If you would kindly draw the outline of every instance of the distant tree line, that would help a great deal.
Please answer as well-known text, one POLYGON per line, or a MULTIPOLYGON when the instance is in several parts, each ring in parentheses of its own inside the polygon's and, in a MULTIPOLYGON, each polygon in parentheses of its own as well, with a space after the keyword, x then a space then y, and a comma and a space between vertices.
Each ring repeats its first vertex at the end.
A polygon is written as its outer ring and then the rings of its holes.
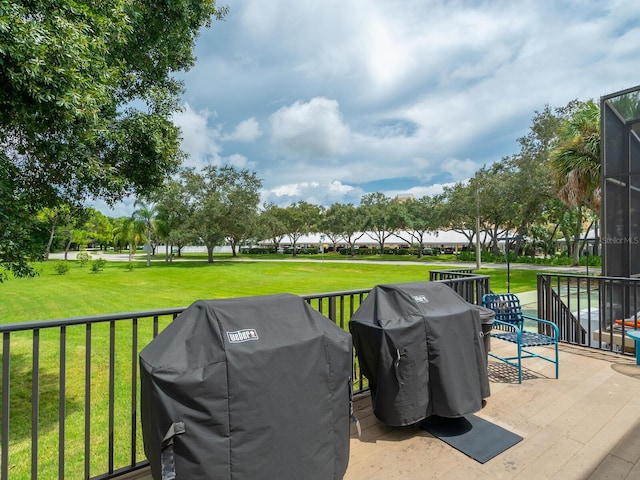
POLYGON ((128 249, 131 254, 142 244, 146 244, 148 255, 155 253, 154 246, 164 244, 167 262, 175 250, 178 256, 186 245, 205 245, 211 263, 215 246, 229 245, 235 257, 241 247, 269 239, 274 253, 285 238, 296 256, 300 239, 309 233, 323 233, 335 251, 341 243, 354 255, 357 241, 367 232, 373 235, 381 253, 391 237, 398 238, 413 246, 418 257, 423 255, 425 235, 442 230, 455 230, 467 236, 470 251, 474 250, 478 232, 482 251, 498 254, 506 240, 513 255, 540 253, 554 256, 560 239, 576 265, 585 242, 584 235, 598 220, 600 188, 599 169, 599 107, 592 102, 572 102, 564 107, 535 112, 528 134, 519 139, 520 151, 478 170, 469 180, 445 187, 441 194, 398 200, 379 192, 363 195, 359 204, 335 203, 327 207, 302 201, 289 205, 259 204, 262 182, 254 172, 229 166, 220 167, 210 166, 201 170, 183 169, 163 183, 162 187, 137 201, 129 218, 110 219, 94 210, 75 209, 65 204, 53 209, 42 209, 39 214, 40 230, 49 232, 47 252, 53 239, 57 239, 59 248, 90 245, 102 248, 128 249), (571 157, 577 150, 581 158, 571 157))
POLYGON ((445 187, 441 194, 399 200, 379 192, 363 195, 359 204, 335 203, 327 207, 302 201, 286 206, 259 203, 262 181, 254 172, 229 166, 209 166, 199 171, 192 168, 181 169, 152 191, 138 198, 130 217, 109 218, 94 209, 82 208, 71 202, 60 202, 52 207, 43 207, 34 215, 18 211, 14 217, 18 223, 21 217, 30 227, 30 243, 43 250, 45 259, 52 249, 64 250, 87 248, 127 250, 131 256, 139 246, 146 245, 147 263, 158 245, 164 245, 167 262, 187 245, 205 245, 209 262, 213 262, 215 246, 229 245, 235 257, 241 247, 269 239, 275 252, 284 238, 292 247, 293 256, 297 254, 299 240, 308 233, 321 232, 334 249, 344 243, 353 255, 357 241, 367 232, 374 236, 380 253, 391 237, 398 238, 415 247, 417 257, 423 256, 425 235, 441 230, 455 230, 467 236, 471 251, 475 245, 478 225, 482 250, 496 254, 506 239, 514 256, 534 250, 551 256, 556 250, 556 242, 562 238, 576 264, 584 243, 583 233, 598 220, 599 200, 599 141, 594 142, 592 136, 599 136, 599 109, 594 103, 573 101, 564 107, 536 112, 527 135, 519 139, 520 151, 476 172, 469 180, 445 187), (587 161, 572 159, 571 152, 580 142, 593 148, 587 161))

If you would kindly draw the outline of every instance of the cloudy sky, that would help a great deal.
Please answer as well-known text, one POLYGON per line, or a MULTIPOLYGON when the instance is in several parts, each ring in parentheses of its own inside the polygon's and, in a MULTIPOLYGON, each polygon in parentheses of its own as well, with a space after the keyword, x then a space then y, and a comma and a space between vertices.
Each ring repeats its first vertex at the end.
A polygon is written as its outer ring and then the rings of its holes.
MULTIPOLYGON (((337 202, 358 204, 363 193, 382 192, 390 196, 412 192, 416 197, 441 191, 442 185, 468 178, 479 168, 518 151, 517 139, 526 134, 535 111, 564 105, 573 99, 589 100, 640 84, 640 2, 632 0, 489 0, 483 1, 461 0, 222 0, 231 8, 227 19, 202 32, 196 47, 197 64, 180 78, 185 81, 184 110, 173 118, 183 131, 183 148, 190 156, 187 165, 228 164, 255 171, 263 181, 263 200, 286 206, 301 199, 324 206, 337 202)), ((131 214, 129 203, 107 214, 131 214)))

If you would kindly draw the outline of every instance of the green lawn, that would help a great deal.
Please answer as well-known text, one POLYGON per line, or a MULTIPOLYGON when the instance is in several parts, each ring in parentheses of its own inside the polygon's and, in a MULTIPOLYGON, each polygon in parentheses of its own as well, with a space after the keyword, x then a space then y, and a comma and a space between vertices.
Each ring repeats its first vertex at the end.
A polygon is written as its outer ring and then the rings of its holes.
MULTIPOLYGON (((239 261, 216 259, 213 265, 202 260, 167 263, 156 261, 149 268, 139 259, 129 271, 127 262, 108 261, 103 271, 92 274, 90 267, 71 262, 72 267, 66 275, 55 274, 55 260, 39 265, 40 275, 32 279, 11 279, 0 285, 3 307, 0 313, 0 323, 8 323, 186 306, 199 299, 260 295, 285 292, 299 294, 322 293, 373 287, 378 284, 429 280, 429 270, 448 268, 443 264, 323 262, 297 262, 290 259, 279 262, 258 262, 245 258, 239 261)), ((11 335, 10 469, 12 478, 30 478, 31 445, 30 441, 32 404, 31 391, 33 375, 31 354, 33 339, 31 331, 11 335)), ((86 330, 83 325, 66 328, 65 397, 65 473, 67 478, 81 478, 83 469, 84 434, 86 330)), ((58 466, 58 425, 60 369, 60 329, 48 329, 40 332, 39 401, 39 478, 56 478, 58 466)), ((132 346, 130 321, 119 323, 115 329, 115 400, 116 424, 113 432, 116 449, 115 464, 120 467, 130 461, 128 449, 131 421, 131 395, 137 395, 137 387, 132 384, 131 365, 137 363, 137 352, 152 339, 151 325, 147 319, 139 323, 138 344, 132 346)), ((90 455, 92 476, 107 471, 106 442, 109 433, 108 404, 110 354, 109 350, 110 332, 108 324, 93 325, 91 332, 91 369, 90 382, 91 408, 90 455)), ((516 292, 535 289, 535 271, 511 270, 511 289, 516 292)), ((483 269, 480 273, 490 275, 493 291, 506 291, 506 269, 483 269)), ((137 422, 137 459, 143 458, 141 433, 137 422)), ((164 318, 160 328, 170 320, 164 318)))
MULTIPOLYGON (((108 261, 103 271, 93 274, 89 266, 81 267, 74 261, 69 272, 63 276, 54 272, 55 261, 38 264, 40 275, 32 279, 11 279, 0 285, 3 307, 0 313, 0 323, 8 323, 186 306, 199 299, 205 299, 285 293, 304 294, 329 292, 373 287, 378 284, 428 280, 430 269, 446 269, 446 265, 435 263, 413 264, 366 263, 317 261, 309 262, 284 261, 280 262, 258 262, 245 257, 241 260, 217 259, 211 265, 202 260, 172 262, 155 261, 147 268, 143 260, 134 261, 134 269, 129 270, 126 262, 108 261)), ((535 289, 535 271, 511 270, 511 290, 515 292, 535 289)), ((506 290, 506 269, 482 269, 480 273, 491 275, 492 290, 500 292, 506 290)))

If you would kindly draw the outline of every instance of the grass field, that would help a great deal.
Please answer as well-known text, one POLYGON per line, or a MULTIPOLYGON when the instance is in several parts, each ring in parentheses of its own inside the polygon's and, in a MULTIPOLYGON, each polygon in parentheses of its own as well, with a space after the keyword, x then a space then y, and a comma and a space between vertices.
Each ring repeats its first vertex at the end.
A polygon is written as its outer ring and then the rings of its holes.
MULTIPOLYGON (((429 280, 429 270, 449 268, 439 263, 404 264, 354 262, 292 261, 270 262, 252 261, 246 257, 239 261, 217 258, 213 265, 200 260, 167 263, 155 260, 150 268, 140 259, 129 270, 127 262, 108 261, 103 271, 96 273, 74 261, 68 273, 62 276, 55 272, 56 260, 39 265, 40 275, 32 279, 11 279, 0 285, 3 308, 0 312, 0 324, 187 306, 197 299, 204 299, 285 293, 306 294, 368 288, 378 284, 429 280)), ((39 478, 55 478, 62 467, 66 478, 82 478, 84 465, 86 372, 85 365, 87 353, 91 348, 91 371, 89 376, 90 410, 90 459, 92 476, 108 470, 107 439, 109 435, 108 401, 111 334, 116 348, 114 367, 114 405, 116 424, 113 432, 116 467, 128 464, 130 453, 127 449, 132 423, 131 413, 132 396, 138 396, 137 385, 132 381, 131 366, 137 364, 137 354, 152 338, 151 325, 140 321, 137 345, 132 344, 130 322, 122 322, 110 333, 109 324, 94 325, 87 343, 85 326, 68 327, 65 332, 66 350, 65 364, 60 362, 61 332, 57 329, 42 330, 38 338, 40 354, 37 376, 39 382, 38 433, 39 478), (65 457, 60 468, 58 438, 61 432, 57 419, 62 397, 65 410, 65 457), (60 394, 61 370, 65 380, 64 398, 60 394)), ((9 466, 11 479, 30 478, 32 413, 33 341, 31 331, 11 335, 10 456, 9 466)), ((535 289, 535 271, 511 270, 511 290, 516 292, 535 289)), ((480 273, 490 275, 493 291, 506 291, 506 269, 483 269, 480 273)), ((137 422, 137 459, 143 458, 141 433, 137 422)))
MULTIPOLYGON (((74 260, 68 274, 60 275, 55 272, 56 260, 37 265, 41 275, 31 279, 11 279, 0 285, 0 295, 3 307, 0 311, 0 323, 9 323, 104 314, 186 306, 199 299, 225 298, 280 293, 311 294, 372 287, 378 284, 429 280, 429 270, 450 268, 445 265, 436 263, 413 264, 315 261, 299 262, 294 261, 272 262, 252 261, 246 257, 238 261, 222 258, 209 264, 202 260, 183 261, 170 263, 155 260, 149 268, 142 260, 134 262, 132 271, 127 268, 128 262, 108 261, 103 271, 94 274, 88 265, 81 267, 74 260)), ((515 292, 535 289, 535 270, 511 270, 511 290, 515 292)), ((490 275, 492 288, 496 292, 506 291, 506 269, 482 269, 479 273, 490 275)))

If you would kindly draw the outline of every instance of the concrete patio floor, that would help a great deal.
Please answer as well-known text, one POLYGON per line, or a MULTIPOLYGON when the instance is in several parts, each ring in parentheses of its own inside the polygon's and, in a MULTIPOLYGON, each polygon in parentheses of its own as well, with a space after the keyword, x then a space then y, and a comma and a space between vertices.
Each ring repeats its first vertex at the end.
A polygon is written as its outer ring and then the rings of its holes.
MULTIPOLYGON (((372 414, 369 394, 356 396, 355 409, 363 430, 361 437, 352 427, 350 461, 344 480, 472 479, 477 480, 519 479, 560 479, 565 480, 640 479, 640 369, 633 358, 577 347, 561 346, 560 379, 553 378, 553 365, 538 359, 525 361, 524 382, 518 385, 515 369, 492 359, 488 362, 491 392, 485 406, 477 415, 523 437, 521 442, 483 464, 461 453, 430 434, 415 427, 393 428, 380 423, 372 414)), ((498 352, 513 349, 512 345, 494 339, 491 347, 498 352)), ((141 470, 134 478, 151 479, 149 473, 141 470)))
MULTIPOLYGON (((412 427, 392 428, 381 424, 371 413, 370 402, 367 397, 357 403, 357 414, 364 426, 363 437, 352 436, 350 464, 344 480, 387 479, 592 479, 640 479, 640 369, 631 358, 575 347, 561 346, 560 379, 553 378, 553 365, 541 360, 529 360, 522 384, 518 384, 515 369, 493 359, 488 362, 492 393, 485 406, 477 415, 524 437, 522 441, 484 464, 480 464, 428 433, 412 427)), ((494 339, 492 346, 495 350, 514 347, 494 339)))

